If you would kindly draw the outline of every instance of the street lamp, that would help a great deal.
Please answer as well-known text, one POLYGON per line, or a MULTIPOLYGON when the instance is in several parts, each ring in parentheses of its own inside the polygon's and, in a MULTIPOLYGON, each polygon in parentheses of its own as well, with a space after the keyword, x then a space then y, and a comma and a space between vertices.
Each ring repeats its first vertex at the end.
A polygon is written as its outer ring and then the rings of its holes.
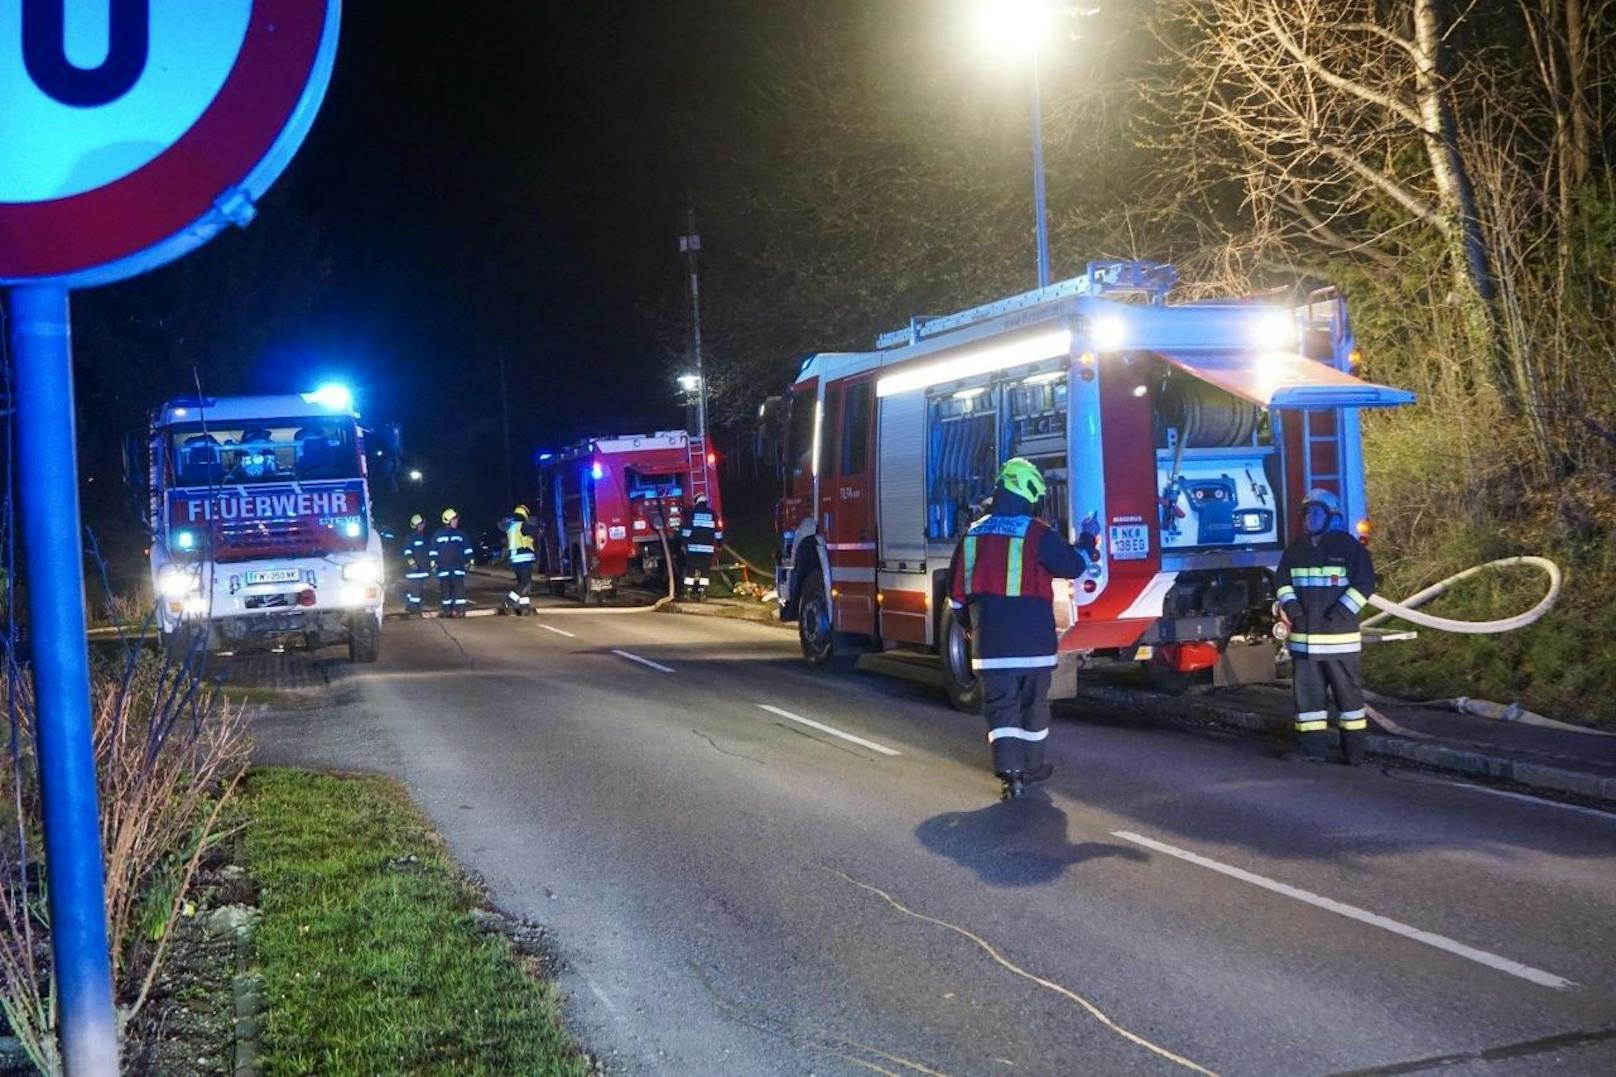
POLYGON ((422 472, 418 469, 410 469, 407 474, 409 481, 416 483, 422 482, 424 477, 422 472))
POLYGON ((701 377, 696 374, 686 373, 678 376, 677 381, 682 391, 693 396, 699 389, 701 382, 701 377))
POLYGON ((983 38, 998 51, 1028 57, 1031 69, 1031 121, 1033 154, 1035 221, 1039 288, 1050 285, 1050 261, 1042 135, 1039 54, 1053 27, 1054 10, 1049 0, 983 0, 978 10, 978 28, 983 38))

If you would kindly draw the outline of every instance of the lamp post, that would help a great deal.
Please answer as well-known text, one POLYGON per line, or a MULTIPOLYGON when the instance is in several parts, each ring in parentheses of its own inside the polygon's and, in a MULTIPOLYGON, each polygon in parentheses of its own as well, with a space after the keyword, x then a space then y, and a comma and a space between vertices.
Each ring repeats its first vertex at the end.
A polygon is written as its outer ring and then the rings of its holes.
MULTIPOLYGON (((700 235, 696 230, 695 214, 692 207, 687 216, 688 232, 679 239, 680 249, 687 257, 688 264, 692 313, 693 348, 695 360, 695 375, 685 375, 680 378, 681 386, 689 376, 695 378, 693 386, 696 397, 697 436, 705 440, 707 432, 703 368, 698 259, 701 243, 700 235)), ((686 387, 688 393, 692 387, 686 387)))
POLYGON ((983 36, 999 51, 1027 57, 1030 63, 1031 80, 1030 97, 1035 225, 1037 252, 1038 285, 1042 289, 1050 284, 1051 277, 1041 112, 1041 89, 1039 54, 1050 32, 1053 12, 1049 0, 983 0, 979 10, 979 27, 983 36))

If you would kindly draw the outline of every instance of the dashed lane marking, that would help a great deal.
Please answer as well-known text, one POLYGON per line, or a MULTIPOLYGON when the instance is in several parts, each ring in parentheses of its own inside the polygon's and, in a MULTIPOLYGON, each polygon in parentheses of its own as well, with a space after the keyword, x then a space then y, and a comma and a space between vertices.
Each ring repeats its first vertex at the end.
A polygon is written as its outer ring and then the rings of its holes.
POLYGON ((776 715, 891 757, 901 755, 899 751, 791 712, 768 704, 756 704, 759 708, 776 715))
POLYGON ((1573 981, 1467 945, 1438 934, 1428 932, 1366 910, 1330 899, 1132 832, 1119 830, 1111 832, 1114 836, 1270 891, 1390 932, 1545 987, 1563 989, 1577 986, 1573 981))
POLYGON ((670 674, 676 672, 672 668, 623 650, 613 648, 612 653, 629 660, 659 671, 670 674))
POLYGON ((538 624, 540 628, 558 635, 570 638, 576 638, 575 634, 555 627, 547 624, 538 624))

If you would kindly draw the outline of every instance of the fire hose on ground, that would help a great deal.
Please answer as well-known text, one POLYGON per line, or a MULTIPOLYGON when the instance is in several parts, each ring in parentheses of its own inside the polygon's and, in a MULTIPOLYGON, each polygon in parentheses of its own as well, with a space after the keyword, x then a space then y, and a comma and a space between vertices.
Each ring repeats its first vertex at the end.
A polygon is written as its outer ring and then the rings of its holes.
MULTIPOLYGON (((1495 560, 1474 566, 1429 586, 1399 603, 1374 595, 1368 603, 1382 611, 1363 622, 1362 627, 1369 628, 1395 617, 1423 627, 1459 634, 1495 634, 1517 630, 1538 622, 1556 604, 1563 585, 1563 573, 1554 562, 1538 556, 1516 556, 1495 560), (1550 578, 1548 591, 1541 600, 1528 610, 1516 616, 1488 621, 1464 621, 1421 613, 1419 608, 1446 592, 1457 583, 1487 571, 1512 567, 1524 565, 1540 569, 1550 578)), ((1608 736, 1616 734, 1557 721, 1524 709, 1518 703, 1504 704, 1461 696, 1452 698, 1417 701, 1404 704, 1453 710, 1463 714, 1559 730, 1608 736)), ((1423 739, 1423 735, 1397 725, 1378 711, 1374 711, 1375 720, 1391 732, 1423 739)), ((1384 703, 1403 702, 1370 693, 1372 701, 1384 703)))

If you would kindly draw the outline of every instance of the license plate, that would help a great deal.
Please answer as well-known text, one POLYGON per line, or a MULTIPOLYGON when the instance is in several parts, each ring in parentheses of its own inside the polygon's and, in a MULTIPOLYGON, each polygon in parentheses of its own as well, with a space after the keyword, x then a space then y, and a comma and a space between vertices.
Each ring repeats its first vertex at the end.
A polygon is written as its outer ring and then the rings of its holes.
POLYGON ((269 569, 267 570, 250 570, 245 573, 245 581, 248 585, 296 582, 302 579, 302 572, 297 569, 269 569))
POLYGON ((1111 558, 1115 560, 1135 560, 1147 558, 1150 550, 1149 525, 1145 524, 1109 525, 1109 545, 1111 558))

